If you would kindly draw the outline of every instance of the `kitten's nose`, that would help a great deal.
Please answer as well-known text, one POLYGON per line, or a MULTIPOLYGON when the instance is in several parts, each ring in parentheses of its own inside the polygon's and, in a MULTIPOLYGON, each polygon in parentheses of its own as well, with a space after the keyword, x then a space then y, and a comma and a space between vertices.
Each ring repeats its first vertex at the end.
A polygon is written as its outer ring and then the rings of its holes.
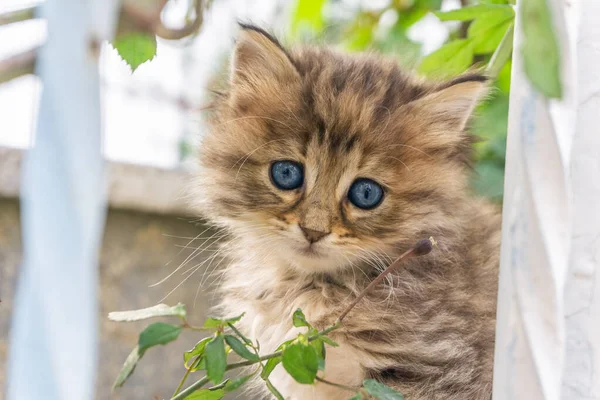
POLYGON ((316 230, 304 227, 300 225, 300 227, 303 233, 307 240, 311 243, 317 242, 318 241, 329 234, 331 232, 326 232, 318 230, 316 230))

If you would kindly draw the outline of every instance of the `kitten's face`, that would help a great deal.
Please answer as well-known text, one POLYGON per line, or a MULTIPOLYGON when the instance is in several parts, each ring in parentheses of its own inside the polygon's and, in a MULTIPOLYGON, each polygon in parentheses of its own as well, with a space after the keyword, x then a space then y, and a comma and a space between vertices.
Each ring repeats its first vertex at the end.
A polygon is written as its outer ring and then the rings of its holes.
POLYGON ((482 77, 475 75, 436 85, 417 83, 392 63, 372 58, 350 58, 323 51, 307 50, 291 54, 282 49, 272 38, 252 28, 243 30, 234 55, 231 89, 217 101, 211 129, 200 149, 201 172, 197 188, 205 216, 227 227, 236 235, 245 237, 256 253, 276 255, 304 273, 332 271, 366 260, 372 264, 388 265, 389 261, 383 254, 397 253, 426 235, 437 234, 444 224, 452 223, 452 201, 465 192, 464 162, 468 155, 469 140, 462 130, 477 97, 483 89, 482 77))

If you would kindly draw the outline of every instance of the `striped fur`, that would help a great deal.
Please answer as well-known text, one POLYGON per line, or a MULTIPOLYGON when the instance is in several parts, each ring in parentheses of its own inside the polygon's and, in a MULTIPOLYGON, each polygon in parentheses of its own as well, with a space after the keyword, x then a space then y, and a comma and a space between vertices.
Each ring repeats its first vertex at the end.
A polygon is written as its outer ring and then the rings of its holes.
MULTIPOLYGON (((485 77, 473 72, 446 82, 424 82, 403 71, 392 61, 372 55, 344 55, 324 48, 285 49, 276 39, 259 28, 244 25, 234 51, 230 86, 216 98, 210 120, 211 128, 199 149, 200 172, 193 186, 195 206, 205 217, 227 230, 231 237, 224 249, 231 262, 223 272, 221 311, 225 314, 247 313, 241 327, 260 341, 263 351, 269 351, 299 331, 291 325, 291 314, 299 306, 316 326, 325 327, 397 255, 422 238, 434 236, 440 245, 432 254, 412 261, 357 306, 349 315, 343 329, 333 335, 342 346, 328 351, 325 378, 348 385, 359 385, 364 378, 376 378, 400 390, 408 400, 489 400, 491 391, 500 218, 496 208, 468 193, 470 151, 474 139, 464 130, 471 112, 485 91, 485 77), (345 195, 356 177, 373 178, 386 189, 382 205, 368 211, 353 207, 345 195), (269 181, 269 166, 276 160, 296 160, 305 166, 305 183, 300 189, 281 192, 269 181), (299 225, 328 232, 309 255, 299 225)), ((295 383, 280 368, 273 375, 273 383, 290 399, 347 399, 351 393, 325 385, 308 386, 295 383)))

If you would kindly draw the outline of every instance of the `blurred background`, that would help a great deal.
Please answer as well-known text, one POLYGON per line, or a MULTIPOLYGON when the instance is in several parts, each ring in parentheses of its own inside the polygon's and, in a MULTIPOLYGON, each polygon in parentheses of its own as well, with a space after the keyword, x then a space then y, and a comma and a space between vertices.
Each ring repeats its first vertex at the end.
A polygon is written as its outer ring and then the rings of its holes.
MULTIPOLYGON (((252 21, 273 31, 287 43, 314 42, 334 45, 351 52, 374 50, 388 54, 409 68, 418 67, 423 57, 435 51, 447 42, 467 35, 468 22, 442 22, 430 11, 455 9, 469 5, 468 0, 411 0, 260 0, 250 2, 242 0, 214 0, 207 11, 201 31, 197 35, 178 41, 158 40, 157 57, 143 64, 134 73, 109 44, 103 46, 101 59, 104 123, 104 153, 109 160, 166 168, 194 168, 190 157, 195 137, 202 134, 201 107, 207 103, 207 85, 227 72, 227 60, 236 32, 236 20, 252 21)), ((475 179, 474 186, 477 191, 497 201, 501 201, 510 72, 509 62, 500 73, 492 96, 479 109, 472 131, 485 140, 478 145, 476 170, 483 179, 475 179)), ((0 85, 0 146, 26 148, 33 143, 40 84, 35 76, 29 75, 0 85)), ((38 20, 0 27, 0 59, 43 43, 46 34, 45 22, 38 20)), ((181 24, 189 7, 188 0, 174 0, 169 2, 163 16, 164 21, 173 25, 181 24)), ((3 0, 0 12, 32 3, 23 0, 3 0)), ((475 55, 469 63, 485 65, 491 53, 487 55, 475 55)), ((447 64, 437 64, 446 73, 463 72, 463 64, 451 69, 447 64)), ((423 67, 427 75, 438 75, 439 69, 423 67)))
MULTIPOLYGON (((193 150, 196 141, 203 133, 202 109, 210 100, 207 88, 227 75, 228 59, 237 30, 236 20, 251 21, 272 31, 286 44, 305 42, 331 45, 350 52, 377 51, 396 58, 400 64, 423 75, 438 78, 462 72, 472 66, 486 66, 506 30, 489 31, 491 44, 466 54, 458 44, 468 35, 470 21, 442 21, 432 12, 453 10, 472 4, 466 0, 212 0, 207 9, 201 31, 177 42, 158 38, 156 57, 132 71, 110 44, 102 44, 100 63, 104 133, 103 152, 109 163, 109 205, 100 258, 101 347, 97 399, 146 399, 170 394, 183 372, 181 354, 198 340, 197 335, 189 334, 167 348, 162 346, 148 353, 126 385, 114 393, 110 389, 123 362, 135 344, 142 324, 117 324, 106 321, 106 314, 111 311, 148 307, 163 300, 170 305, 180 301, 188 305, 191 323, 201 324, 213 299, 211 272, 220 265, 209 253, 219 237, 190 214, 183 197, 189 172, 194 169, 193 150), (149 288, 182 263, 190 263, 190 268, 157 287, 149 288), (193 240, 201 240, 208 252, 193 256, 199 245, 193 240), (202 262, 203 266, 198 272, 187 273, 202 262)), ((0 84, 0 300, 0 371, 5 371, 12 302, 22 254, 19 205, 22 152, 35 143, 35 128, 41 84, 33 74, 0 84)), ((510 75, 510 60, 497 74, 491 94, 478 108, 470 130, 482 139, 477 145, 472 190, 499 203, 502 197, 510 75)), ((31 20, 0 26, 0 60, 42 44, 47 34, 44 20, 31 20)), ((182 25, 190 8, 188 0, 170 0, 162 16, 164 23, 175 27, 182 25)), ((2 0, 0 13, 32 4, 21 0, 2 0)), ((0 400, 4 394, 5 375, 0 373, 0 400)), ((486 3, 508 4, 505 0, 485 0, 486 3)))

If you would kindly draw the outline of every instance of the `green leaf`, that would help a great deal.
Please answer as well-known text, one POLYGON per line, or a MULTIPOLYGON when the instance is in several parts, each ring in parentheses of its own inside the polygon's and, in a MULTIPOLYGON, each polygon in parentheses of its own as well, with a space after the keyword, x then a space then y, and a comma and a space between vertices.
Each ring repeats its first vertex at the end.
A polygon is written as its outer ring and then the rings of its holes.
POLYGON ((493 162, 487 161, 480 161, 475 167, 476 175, 473 180, 473 186, 477 193, 490 199, 498 202, 502 201, 504 182, 504 169, 493 162))
POLYGON ((245 313, 243 313, 238 316, 232 318, 224 319, 218 319, 211 317, 207 318, 203 326, 205 328, 220 328, 225 326, 228 324, 234 324, 240 321, 242 317, 243 317, 245 313))
POLYGON ((318 369, 324 372, 325 368, 326 351, 325 347, 324 342, 321 337, 317 339, 313 340, 310 344, 315 350, 317 354, 318 358, 318 369))
POLYGON ((492 10, 497 10, 510 9, 512 12, 512 7, 506 5, 486 4, 481 4, 472 6, 465 7, 454 10, 444 12, 440 11, 433 12, 441 21, 467 21, 472 20, 478 17, 483 13, 488 12, 492 10))
POLYGON ((288 373, 298 382, 304 384, 313 384, 318 370, 318 356, 316 351, 312 346, 300 343, 295 343, 288 346, 283 350, 282 361, 283 366, 288 373))
POLYGON ((512 60, 508 60, 508 61, 502 68, 499 73, 497 78, 496 85, 504 94, 508 94, 510 91, 511 78, 512 66, 512 60))
POLYGON ((140 333, 138 341, 139 350, 142 354, 144 352, 149 348, 158 345, 164 345, 176 339, 182 331, 182 327, 165 323, 160 322, 149 325, 146 329, 140 333))
POLYGON ((512 0, 511 1, 507 0, 480 0, 478 1, 482 4, 497 4, 508 5, 513 4, 512 0))
POLYGON ((275 357, 268 360, 263 368, 262 373, 261 371, 261 376, 263 379, 267 379, 278 364, 282 362, 282 357, 275 357))
POLYGON ((523 30, 523 39, 521 49, 524 70, 534 88, 548 98, 562 98, 562 87, 560 73, 560 52, 556 35, 553 29, 550 10, 546 0, 528 0, 519 2, 519 9, 522 17, 521 26, 523 30))
POLYGON ((296 6, 292 16, 291 25, 291 31, 293 35, 297 35, 300 29, 307 29, 314 33, 321 31, 324 25, 324 21, 322 9, 326 2, 326 0, 297 0, 296 6))
POLYGON ((285 400, 285 399, 281 394, 273 385, 269 380, 266 380, 266 385, 270 392, 275 396, 277 400, 285 400))
POLYGON ((207 343, 205 350, 205 355, 207 375, 212 382, 216 384, 222 381, 223 379, 227 364, 224 340, 222 335, 218 334, 217 336, 207 343))
POLYGON ((353 396, 349 399, 347 400, 363 400, 363 396, 359 393, 357 393, 357 394, 353 396))
POLYGON ((259 357, 254 353, 250 352, 246 346, 237 338, 231 335, 225 335, 225 340, 232 350, 240 356, 248 360, 254 361, 258 361, 259 357))
POLYGON ((404 400, 403 396, 398 392, 391 388, 373 379, 363 381, 363 386, 367 391, 370 395, 379 400, 404 400))
POLYGON ((307 327, 311 328, 312 326, 307 322, 304 314, 300 308, 298 308, 293 314, 293 325, 296 327, 307 327))
MULTIPOLYGON (((442 2, 442 0, 415 0, 414 3, 414 7, 420 8, 424 8, 430 10, 439 10, 441 6, 442 2)), ((395 2, 393 3, 398 3, 402 4, 402 2, 395 2)), ((408 3, 403 3, 406 4, 408 3)))
POLYGON ((204 389, 200 389, 185 397, 184 400, 218 400, 222 399, 225 395, 225 391, 222 389, 214 390, 204 389))
POLYGON ((236 390, 247 382, 252 376, 253 375, 248 375, 240 377, 239 377, 233 380, 229 380, 226 384, 224 389, 226 393, 228 393, 236 390))
POLYGON ((474 53, 477 54, 483 54, 492 53, 498 46, 514 19, 514 10, 510 7, 508 7, 486 12, 477 18, 470 25, 468 29, 468 37, 472 40, 474 53))
POLYGON ((184 355, 184 361, 186 368, 191 368, 187 364, 191 359, 203 354, 205 349, 206 345, 212 338, 208 337, 201 340, 190 350, 185 352, 184 355))
POLYGON ((357 21, 345 35, 345 46, 348 51, 362 51, 368 48, 373 40, 374 22, 369 18, 359 16, 357 21))
POLYGON ((421 56, 421 44, 413 41, 406 35, 406 29, 399 23, 403 20, 401 18, 388 33, 374 43, 375 48, 381 52, 395 57, 400 65, 404 66, 411 69, 414 67, 421 56))
POLYGON ((159 304, 155 306, 147 308, 128 311, 114 312, 108 313, 108 318, 113 321, 124 322, 136 321, 155 317, 168 316, 176 316, 182 318, 186 318, 186 310, 185 305, 179 303, 174 306, 169 306, 165 304, 159 304))
POLYGON ((128 33, 118 37, 112 42, 113 47, 115 48, 123 60, 129 65, 133 72, 142 64, 154 58, 157 50, 157 45, 156 38, 153 34, 137 33, 128 33))
POLYGON ((139 352, 139 348, 137 345, 128 356, 125 361, 113 385, 113 389, 120 387, 124 384, 127 379, 133 372, 136 366, 138 361, 139 361, 143 354, 139 352))
POLYGON ((463 72, 471 66, 473 58, 473 45, 470 39, 458 39, 444 45, 434 52, 424 57, 418 69, 422 73, 429 75, 452 76, 463 72))

